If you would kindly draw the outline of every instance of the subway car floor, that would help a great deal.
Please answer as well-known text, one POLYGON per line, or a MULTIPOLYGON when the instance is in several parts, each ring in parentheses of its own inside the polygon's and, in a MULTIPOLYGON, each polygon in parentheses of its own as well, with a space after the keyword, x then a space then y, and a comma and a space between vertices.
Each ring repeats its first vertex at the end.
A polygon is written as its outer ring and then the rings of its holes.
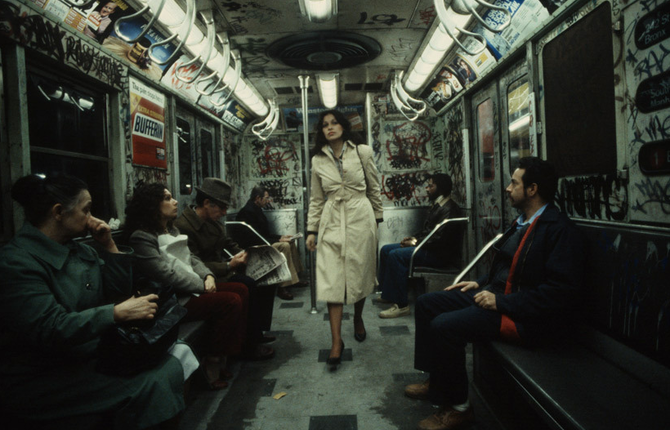
MULTIPOLYGON (((312 315, 309 287, 291 288, 294 300, 288 302, 276 297, 271 332, 278 339, 270 345, 276 350, 274 359, 257 362, 232 362, 229 367, 235 375, 226 389, 219 391, 209 391, 196 381, 192 385, 187 398, 187 408, 181 420, 180 430, 393 430, 415 429, 419 421, 438 411, 430 402, 409 399, 403 395, 404 385, 424 381, 427 375, 413 368, 414 328, 413 315, 392 319, 380 319, 377 314, 389 306, 374 301, 378 294, 367 297, 364 311, 367 339, 360 343, 354 339, 353 316, 353 305, 345 306, 342 331, 345 348, 342 362, 337 371, 330 372, 325 363, 330 350, 330 333, 327 310, 325 303, 317 303, 317 313, 312 315)), ((499 426, 475 394, 471 385, 470 399, 475 411, 476 423, 469 427, 474 430, 499 430, 499 426)), ((472 371, 472 352, 468 349, 468 368, 472 371)))

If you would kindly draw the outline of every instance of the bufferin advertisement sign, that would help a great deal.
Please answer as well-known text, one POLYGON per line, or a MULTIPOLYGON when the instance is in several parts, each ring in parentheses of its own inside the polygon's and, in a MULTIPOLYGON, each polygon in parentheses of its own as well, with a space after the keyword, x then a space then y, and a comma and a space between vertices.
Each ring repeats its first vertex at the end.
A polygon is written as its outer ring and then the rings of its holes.
POLYGON ((139 81, 131 77, 129 80, 130 86, 131 121, 132 129, 133 164, 167 169, 166 154, 165 129, 165 95, 143 84, 139 81))

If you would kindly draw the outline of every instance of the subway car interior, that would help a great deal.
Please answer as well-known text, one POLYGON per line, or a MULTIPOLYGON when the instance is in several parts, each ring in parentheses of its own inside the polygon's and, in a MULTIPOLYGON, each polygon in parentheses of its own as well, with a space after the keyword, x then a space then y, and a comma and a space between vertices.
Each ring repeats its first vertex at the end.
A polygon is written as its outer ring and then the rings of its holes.
MULTIPOLYGON (((412 429, 439 410, 430 401, 407 398, 404 386, 425 381, 429 375, 415 368, 415 303, 421 295, 445 289, 457 279, 476 279, 491 270, 496 250, 480 251, 519 217, 506 191, 520 159, 531 155, 553 163, 559 178, 553 204, 575 224, 583 240, 586 270, 574 314, 566 315, 569 335, 531 347, 494 339, 467 345, 468 398, 475 420, 433 428, 513 429, 670 429, 670 0, 0 0, 0 190, 0 246, 9 243, 25 223, 22 209, 12 198, 12 185, 23 176, 69 174, 86 181, 92 200, 91 214, 109 224, 116 242, 123 242, 126 209, 138 185, 162 182, 178 202, 179 214, 196 204, 196 193, 205 178, 221 178, 233 187, 226 215, 221 221, 233 238, 240 225, 232 223, 256 186, 264 187, 271 198, 264 211, 273 234, 299 236, 295 241, 304 270, 290 290, 293 300, 274 297, 271 329, 273 359, 258 361, 228 359, 228 387, 212 391, 198 371, 184 385, 185 406, 173 428, 187 430, 412 429), (310 151, 321 128, 319 114, 332 108, 342 113, 372 152, 378 176, 384 220, 377 226, 377 249, 419 232, 432 203, 425 189, 432 174, 447 173, 453 182, 451 198, 462 210, 463 241, 459 267, 448 270, 410 268, 408 313, 395 319, 378 317, 389 306, 381 302, 378 288, 368 297, 362 313, 368 339, 355 342, 354 305, 343 306, 341 363, 335 372, 328 365, 331 337, 329 306, 316 299, 318 253, 306 249, 308 207, 314 184, 310 151)), ((87 416, 79 420, 18 418, 19 428, 111 428, 112 410, 104 418, 87 416)), ((12 416, 11 386, 0 382, 0 413, 12 416)), ((198 324, 179 334, 198 354, 198 324)), ((8 351, 11 326, 0 327, 2 355, 8 351)), ((2 279, 2 291, 17 287, 2 279)))

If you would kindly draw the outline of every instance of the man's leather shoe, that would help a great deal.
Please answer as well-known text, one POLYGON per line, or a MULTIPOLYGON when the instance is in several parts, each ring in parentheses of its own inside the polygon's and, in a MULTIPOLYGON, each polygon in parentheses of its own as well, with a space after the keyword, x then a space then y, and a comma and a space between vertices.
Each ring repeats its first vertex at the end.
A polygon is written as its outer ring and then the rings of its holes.
POLYGON ((285 300, 293 300, 293 295, 288 291, 286 287, 279 287, 277 291, 277 296, 282 299, 285 300))
POLYGON ((428 379, 422 383, 416 384, 412 384, 405 387, 405 395, 410 398, 421 400, 427 400, 429 397, 429 386, 430 380, 428 379))
POLYGON ((263 360, 270 359, 274 357, 275 353, 274 349, 268 346, 264 345, 259 345, 252 350, 243 355, 245 360, 252 361, 258 361, 263 360))
POLYGON ((418 427, 419 430, 450 430, 460 428, 474 422, 474 415, 472 407, 463 412, 457 411, 450 407, 445 407, 436 414, 419 422, 418 427))
POLYGON ((265 335, 259 339, 258 342, 260 344, 264 344, 273 342, 277 339, 276 338, 275 336, 265 335))

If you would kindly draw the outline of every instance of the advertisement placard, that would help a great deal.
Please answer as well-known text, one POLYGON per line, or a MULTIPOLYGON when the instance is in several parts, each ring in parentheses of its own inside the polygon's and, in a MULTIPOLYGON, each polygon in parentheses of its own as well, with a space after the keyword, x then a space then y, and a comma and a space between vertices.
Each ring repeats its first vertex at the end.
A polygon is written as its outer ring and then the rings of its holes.
POLYGON ((165 95, 143 84, 139 81, 131 77, 129 81, 130 87, 131 122, 133 154, 133 164, 137 165, 167 169, 166 152, 165 125, 165 95))

